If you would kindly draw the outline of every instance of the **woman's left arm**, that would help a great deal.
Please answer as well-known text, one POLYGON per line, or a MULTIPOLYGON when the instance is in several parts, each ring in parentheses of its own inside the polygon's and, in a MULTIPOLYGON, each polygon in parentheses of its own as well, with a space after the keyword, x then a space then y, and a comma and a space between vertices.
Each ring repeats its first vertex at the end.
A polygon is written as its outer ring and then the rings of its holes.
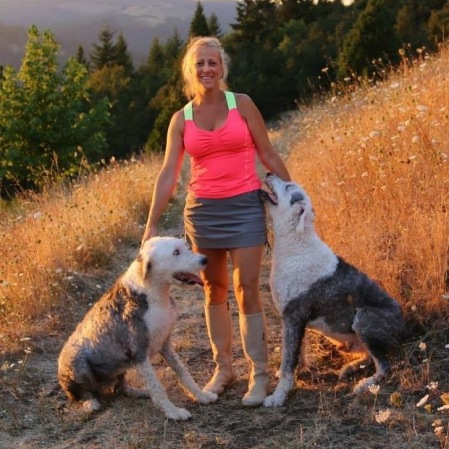
POLYGON ((272 173, 277 175, 285 181, 290 181, 291 179, 290 175, 280 155, 274 148, 269 138, 267 130, 262 116, 259 110, 250 97, 245 94, 236 94, 236 99, 239 112, 246 121, 261 161, 266 168, 272 173))

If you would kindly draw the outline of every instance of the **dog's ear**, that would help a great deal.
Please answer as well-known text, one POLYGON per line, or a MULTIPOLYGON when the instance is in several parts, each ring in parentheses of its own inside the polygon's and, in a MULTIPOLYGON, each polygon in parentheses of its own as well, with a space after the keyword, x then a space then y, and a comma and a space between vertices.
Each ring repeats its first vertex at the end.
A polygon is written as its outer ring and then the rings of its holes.
POLYGON ((143 254, 139 254, 136 259, 139 264, 139 273, 142 280, 145 280, 146 277, 148 272, 151 268, 151 261, 145 261, 145 258, 141 255, 143 254))

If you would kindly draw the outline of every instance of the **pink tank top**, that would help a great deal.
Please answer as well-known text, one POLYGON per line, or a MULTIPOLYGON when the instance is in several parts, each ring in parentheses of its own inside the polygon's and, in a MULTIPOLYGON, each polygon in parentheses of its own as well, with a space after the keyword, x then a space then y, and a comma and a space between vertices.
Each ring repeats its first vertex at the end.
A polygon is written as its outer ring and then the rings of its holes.
POLYGON ((225 92, 227 104, 229 110, 226 121, 219 129, 212 131, 203 130, 196 126, 193 120, 193 107, 190 101, 184 108, 185 127, 184 132, 184 147, 191 159, 191 175, 188 192, 196 198, 225 198, 249 192, 261 188, 261 183, 256 172, 256 149, 247 125, 237 109, 234 93, 225 92))

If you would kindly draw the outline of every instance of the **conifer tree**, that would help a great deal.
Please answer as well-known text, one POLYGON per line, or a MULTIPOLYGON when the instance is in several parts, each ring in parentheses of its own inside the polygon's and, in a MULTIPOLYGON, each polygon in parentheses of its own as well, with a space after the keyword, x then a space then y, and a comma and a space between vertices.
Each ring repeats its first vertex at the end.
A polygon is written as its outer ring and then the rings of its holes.
POLYGON ((89 62, 88 61, 85 56, 84 49, 82 45, 79 45, 77 50, 76 59, 79 63, 83 65, 89 70, 90 66, 89 62))
POLYGON ((207 24, 208 22, 208 26, 209 34, 211 36, 217 37, 219 39, 223 38, 223 33, 220 26, 217 15, 214 13, 212 13, 209 18, 207 24))
POLYGON ((368 0, 366 7, 360 14, 353 27, 345 38, 342 51, 339 58, 338 66, 338 73, 341 78, 346 76, 351 73, 359 75, 367 75, 371 76, 375 71, 376 68, 372 61, 386 65, 393 65, 398 62, 398 51, 400 44, 397 40, 397 36, 395 32, 395 27, 398 4, 395 0, 368 0))
POLYGON ((204 10, 201 2, 197 2, 197 4, 192 20, 190 24, 189 37, 205 36, 209 36, 209 29, 208 25, 207 20, 204 14, 204 10))
POLYGON ((93 48, 90 54, 90 59, 92 63, 92 68, 97 71, 105 66, 110 66, 116 64, 117 60, 117 49, 114 43, 113 39, 115 33, 110 30, 109 26, 106 25, 100 33, 99 38, 101 44, 93 44, 93 48))
POLYGON ((126 40, 121 32, 118 37, 117 43, 115 44, 115 48, 116 58, 114 62, 117 65, 124 67, 126 73, 130 75, 134 73, 134 68, 131 56, 128 50, 128 46, 126 40))

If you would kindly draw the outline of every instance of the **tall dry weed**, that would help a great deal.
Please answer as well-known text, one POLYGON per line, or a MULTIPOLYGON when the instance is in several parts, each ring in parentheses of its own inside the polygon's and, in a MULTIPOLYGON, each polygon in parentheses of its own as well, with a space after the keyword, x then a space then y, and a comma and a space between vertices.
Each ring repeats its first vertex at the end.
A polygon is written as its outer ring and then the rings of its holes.
POLYGON ((323 238, 339 253, 368 272, 401 301, 407 313, 420 324, 448 312, 449 270, 449 148, 448 144, 449 126, 449 53, 445 50, 432 59, 425 56, 391 75, 388 81, 371 86, 344 85, 340 87, 340 94, 291 116, 282 132, 290 149, 288 163, 292 176, 308 190, 312 197, 316 211, 318 229, 323 238))
POLYGON ((134 160, 124 163, 112 163, 104 170, 77 182, 68 190, 62 186, 50 187, 42 194, 23 197, 18 200, 19 207, 13 214, 3 212, 0 239, 0 312, 0 322, 4 330, 18 333, 30 326, 39 326, 51 319, 55 310, 63 309, 72 296, 68 292, 78 287, 73 281, 75 276, 95 276, 96 271, 108 266, 122 240, 137 241, 141 238, 143 217, 147 213, 152 185, 160 164, 159 157, 143 161, 134 160))

